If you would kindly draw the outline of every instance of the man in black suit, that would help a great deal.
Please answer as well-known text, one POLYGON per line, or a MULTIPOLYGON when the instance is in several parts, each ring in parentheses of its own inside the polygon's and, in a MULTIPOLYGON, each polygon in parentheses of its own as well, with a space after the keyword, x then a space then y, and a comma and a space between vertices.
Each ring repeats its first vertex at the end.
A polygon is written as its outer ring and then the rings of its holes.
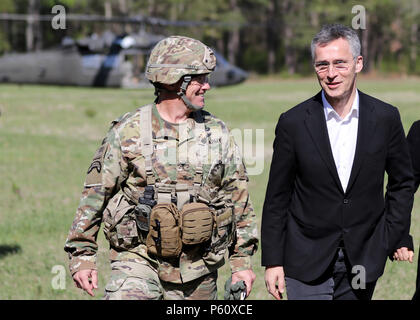
POLYGON ((274 150, 263 211, 261 236, 262 244, 262 265, 266 267, 265 280, 268 291, 277 299, 281 299, 286 284, 288 299, 371 299, 376 282, 383 272, 387 256, 401 260, 413 260, 413 243, 409 235, 410 217, 413 200, 413 178, 408 148, 398 110, 392 106, 356 90, 356 75, 363 69, 363 59, 360 53, 360 42, 356 33, 350 28, 340 25, 327 25, 313 39, 311 48, 315 71, 322 90, 318 94, 281 115, 276 128, 276 136, 273 146, 274 150), (388 175, 387 191, 384 198, 384 177, 385 171, 388 175))
MULTIPOLYGON (((413 123, 411 127, 407 136, 407 139, 410 151, 411 157, 414 176, 414 185, 413 194, 417 191, 420 184, 420 120, 413 123)), ((413 297, 413 300, 419 301, 420 297, 419 298, 420 292, 420 256, 418 260, 417 274, 416 287, 416 291, 413 297)), ((420 252, 420 246, 419 249, 420 252)))

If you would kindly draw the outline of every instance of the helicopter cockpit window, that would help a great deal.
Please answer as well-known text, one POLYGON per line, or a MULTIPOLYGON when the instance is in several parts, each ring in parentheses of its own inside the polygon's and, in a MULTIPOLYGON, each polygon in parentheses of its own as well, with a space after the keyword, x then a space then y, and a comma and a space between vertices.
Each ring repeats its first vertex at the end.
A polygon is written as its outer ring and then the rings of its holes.
POLYGON ((105 60, 104 63, 104 67, 111 68, 113 68, 120 64, 121 59, 121 56, 119 55, 108 55, 105 60))
POLYGON ((80 58, 82 58, 82 67, 85 68, 92 68, 96 69, 100 68, 100 67, 102 63, 102 56, 98 54, 92 54, 90 55, 84 55, 80 58))

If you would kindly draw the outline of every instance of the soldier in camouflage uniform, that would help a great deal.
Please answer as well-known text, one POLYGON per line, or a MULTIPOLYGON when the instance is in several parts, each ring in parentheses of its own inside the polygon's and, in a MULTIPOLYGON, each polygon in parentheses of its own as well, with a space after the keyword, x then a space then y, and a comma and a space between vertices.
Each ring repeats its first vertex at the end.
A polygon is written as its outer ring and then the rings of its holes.
POLYGON ((228 252, 232 275, 232 283, 244 280, 249 295, 255 276, 251 264, 251 257, 256 250, 258 242, 256 220, 247 189, 248 179, 242 158, 233 137, 224 123, 204 110, 204 95, 210 88, 207 76, 215 69, 216 59, 212 50, 197 40, 185 37, 173 36, 160 41, 152 51, 145 74, 155 87, 156 99, 154 103, 128 113, 113 121, 88 170, 80 203, 65 245, 70 261, 70 271, 76 285, 92 295, 97 286, 96 256, 98 247, 96 241, 102 221, 105 235, 110 243, 111 278, 105 289, 105 299, 217 299, 217 269, 221 267, 228 252))

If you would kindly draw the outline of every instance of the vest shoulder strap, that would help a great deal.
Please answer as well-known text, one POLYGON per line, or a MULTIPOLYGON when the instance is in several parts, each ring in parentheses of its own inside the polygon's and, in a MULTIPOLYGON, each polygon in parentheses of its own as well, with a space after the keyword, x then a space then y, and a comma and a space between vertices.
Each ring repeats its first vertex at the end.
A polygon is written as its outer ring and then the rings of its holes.
POLYGON ((145 106, 140 109, 140 135, 141 147, 142 153, 145 158, 145 167, 146 173, 147 185, 155 185, 155 178, 153 172, 152 160, 153 150, 152 122, 152 104, 150 104, 145 106))

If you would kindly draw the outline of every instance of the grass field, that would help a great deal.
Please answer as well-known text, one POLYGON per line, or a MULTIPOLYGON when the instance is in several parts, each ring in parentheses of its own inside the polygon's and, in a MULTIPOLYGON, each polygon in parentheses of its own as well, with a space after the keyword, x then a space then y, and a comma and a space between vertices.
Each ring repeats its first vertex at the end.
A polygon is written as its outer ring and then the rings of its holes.
MULTIPOLYGON (((152 101, 153 90, 136 90, 77 88, 73 87, 0 85, 0 289, 0 299, 91 299, 88 295, 75 288, 67 270, 67 256, 62 249, 77 208, 86 170, 111 121, 120 115, 152 101), (65 289, 53 289, 58 273, 56 267, 66 270, 65 289)), ((219 88, 209 91, 206 97, 207 110, 224 120, 231 128, 248 129, 264 129, 264 170, 262 174, 250 177, 250 191, 255 210, 260 220, 271 157, 271 147, 274 136, 274 128, 280 113, 315 94, 318 90, 318 85, 314 79, 284 80, 266 78, 251 80, 238 86, 219 88)), ((413 121, 420 119, 420 79, 360 79, 359 88, 363 91, 399 107, 406 134, 413 121)), ((416 252, 414 264, 387 262, 385 273, 378 283, 373 299, 411 299, 414 289, 418 253, 416 252)), ((98 256, 99 266, 99 288, 95 298, 100 299, 110 270, 107 254, 108 247, 101 230, 98 238, 100 249, 98 256)), ((260 249, 252 260, 257 277, 250 299, 271 299, 266 291, 264 283, 264 270, 260 265, 260 249)), ((415 239, 415 248, 419 247, 420 229, 420 198, 416 194, 411 233, 415 239)), ((230 272, 226 265, 219 273, 219 298, 223 298, 223 285, 230 272)))

